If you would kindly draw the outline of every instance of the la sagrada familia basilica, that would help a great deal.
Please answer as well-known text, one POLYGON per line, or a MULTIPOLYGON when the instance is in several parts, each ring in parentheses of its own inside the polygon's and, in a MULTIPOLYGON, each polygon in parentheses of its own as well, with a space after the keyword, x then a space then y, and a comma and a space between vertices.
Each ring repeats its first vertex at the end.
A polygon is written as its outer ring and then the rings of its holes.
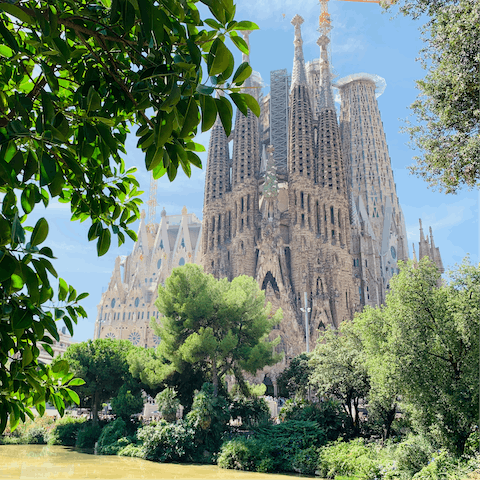
MULTIPOLYGON (((271 72, 270 93, 263 97, 257 94, 261 109, 260 119, 251 113, 245 116, 237 110, 234 131, 227 137, 218 118, 211 132, 206 171, 203 222, 185 212, 171 221, 164 215, 160 224, 147 229, 142 218, 138 240, 131 255, 125 259, 118 258, 109 288, 101 297, 95 337, 130 338, 134 329, 138 334, 138 344, 154 347, 156 340, 143 313, 154 315, 155 288, 176 265, 188 262, 202 263, 206 271, 219 278, 249 275, 256 279, 275 309, 283 308, 283 320, 271 335, 282 337, 278 348, 286 354, 283 363, 270 369, 272 374, 282 370, 290 359, 314 345, 320 329, 348 320, 365 305, 375 306, 384 303, 392 276, 397 273, 397 261, 409 259, 405 221, 399 201, 377 100, 385 88, 385 81, 377 75, 358 73, 333 82, 329 56, 329 28, 320 29, 320 58, 306 63, 303 54, 301 30, 303 19, 298 14, 293 18, 295 51, 291 78, 285 69, 271 72), (334 100, 340 100, 340 113, 338 117, 334 100), (309 317, 306 328, 305 309, 309 317)), ((428 256, 443 270, 439 249, 435 246, 432 233, 425 237, 421 226, 419 257, 428 256)), ((244 84, 248 93, 261 91, 261 78, 256 73, 244 84)), ((243 37, 248 43, 248 31, 243 37)))

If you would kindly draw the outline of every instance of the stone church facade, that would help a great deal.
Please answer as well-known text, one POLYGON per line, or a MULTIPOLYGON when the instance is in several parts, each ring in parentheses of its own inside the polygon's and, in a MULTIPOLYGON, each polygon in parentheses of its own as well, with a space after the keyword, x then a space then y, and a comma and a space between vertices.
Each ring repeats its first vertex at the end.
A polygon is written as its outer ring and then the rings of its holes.
POLYGON ((113 273, 107 289, 102 295, 97 308, 98 312, 95 327, 94 338, 107 338, 128 339, 135 345, 154 348, 161 340, 150 327, 150 318, 159 318, 159 313, 154 303, 158 295, 158 286, 170 275, 173 268, 190 263, 196 263, 199 253, 202 229, 201 221, 184 207, 180 215, 167 215, 165 209, 161 213, 161 223, 146 223, 144 210, 142 211, 137 240, 130 255, 117 257, 113 273))
MULTIPOLYGON (((298 15, 293 18, 295 50, 291 80, 284 69, 271 73, 271 92, 264 98, 257 97, 263 109, 259 119, 250 112, 246 117, 237 110, 234 132, 227 139, 219 118, 213 126, 208 152, 203 219, 202 262, 207 272, 231 279, 239 275, 255 277, 274 309, 283 308, 283 320, 271 335, 281 337, 279 349, 285 353, 285 362, 306 350, 307 342, 314 347, 319 329, 348 320, 366 305, 378 305, 384 302, 391 278, 397 271, 397 261, 409 259, 405 222, 397 194, 391 163, 377 101, 384 88, 384 80, 377 76, 363 73, 349 76, 333 84, 328 53, 329 36, 323 34, 318 40, 320 59, 305 64, 300 29, 303 19, 298 15), (341 102, 339 119, 335 106, 334 86, 341 102), (301 309, 309 309, 308 332, 301 309)), ((246 81, 245 92, 259 91, 256 77, 246 81)), ((284 368, 282 364, 269 369, 273 375, 284 368)), ((248 43, 248 31, 243 37, 248 43)))

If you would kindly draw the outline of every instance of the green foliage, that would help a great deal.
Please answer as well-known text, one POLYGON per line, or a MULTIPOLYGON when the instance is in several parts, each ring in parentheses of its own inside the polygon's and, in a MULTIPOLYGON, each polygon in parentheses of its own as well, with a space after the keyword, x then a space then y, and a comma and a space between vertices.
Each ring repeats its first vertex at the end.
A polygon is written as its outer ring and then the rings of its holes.
POLYGON ((409 435, 406 439, 399 444, 395 451, 398 469, 404 477, 411 478, 430 463, 432 458, 436 452, 436 448, 431 443, 428 439, 421 435, 409 435))
POLYGON ((75 445, 77 448, 88 449, 93 449, 100 436, 102 430, 101 426, 95 423, 88 422, 84 424, 83 428, 78 431, 75 445))
POLYGON ((209 373, 217 395, 219 382, 227 372, 232 372, 238 377, 240 384, 243 380, 242 371, 253 373, 267 365, 275 364, 281 358, 272 351, 278 341, 269 341, 267 337, 273 326, 280 321, 281 311, 277 311, 275 315, 270 316, 270 305, 265 306, 265 296, 254 279, 245 276, 237 277, 231 282, 226 279, 217 280, 211 275, 205 274, 199 266, 191 264, 175 269, 166 281, 165 287, 159 285, 159 295, 156 304, 163 316, 161 326, 156 325, 154 319, 152 325, 162 340, 158 348, 158 354, 165 359, 164 365, 158 366, 157 373, 161 380, 166 378, 175 371, 181 372, 185 362, 203 366, 209 373))
POLYGON ((361 428, 358 411, 359 401, 366 398, 370 388, 369 379, 365 363, 363 349, 360 339, 354 330, 351 322, 343 322, 340 326, 338 331, 331 329, 321 332, 316 346, 310 361, 313 370, 310 376, 310 381, 320 397, 333 397, 341 402, 348 416, 354 434, 358 435, 361 428))
POLYGON ((278 376, 277 381, 278 387, 282 395, 290 397, 299 396, 306 398, 308 392, 309 378, 313 369, 309 364, 310 354, 303 353, 293 358, 287 368, 278 376))
POLYGON ((222 436, 226 430, 230 415, 228 408, 228 404, 225 398, 219 395, 215 397, 213 384, 205 383, 200 391, 195 395, 191 411, 187 414, 186 419, 187 423, 195 431, 195 441, 198 447, 209 452, 217 452, 222 442, 222 436))
POLYGON ((166 376, 164 370, 167 360, 153 348, 146 349, 140 348, 129 353, 128 360, 133 377, 137 379, 142 383, 142 387, 147 393, 153 397, 166 388, 174 388, 177 393, 179 401, 184 408, 184 413, 190 410, 195 391, 200 389, 203 384, 206 380, 206 373, 202 365, 182 362, 178 370, 172 372, 166 376))
POLYGON ((143 411, 144 401, 141 390, 138 386, 133 386, 125 384, 120 387, 117 395, 111 399, 111 405, 113 413, 128 422, 132 415, 140 413, 143 411))
POLYGON ((252 438, 248 439, 241 437, 225 442, 222 446, 218 459, 218 464, 221 468, 230 469, 250 471, 257 471, 257 464, 259 463, 262 450, 258 448, 257 441, 252 438))
POLYGON ((370 479, 380 478, 381 467, 376 457, 375 445, 367 445, 363 439, 356 439, 349 442, 344 442, 340 440, 328 446, 323 447, 320 451, 318 462, 318 467, 319 475, 324 478, 334 478, 337 476, 343 476, 370 479))
POLYGON ((125 422, 122 418, 117 418, 116 420, 104 426, 98 439, 98 453, 105 455, 115 455, 123 448, 130 443, 127 439, 125 443, 127 432, 127 426, 125 422), (124 440, 120 442, 121 438, 124 440))
POLYGON ((259 398, 255 397, 251 398, 247 398, 240 396, 235 396, 232 401, 229 408, 231 417, 233 419, 241 418, 242 424, 244 427, 248 428, 264 424, 270 421, 270 410, 266 402, 263 398, 259 398))
POLYGON ((172 423, 176 421, 177 412, 180 406, 180 402, 177 397, 176 391, 171 388, 166 388, 155 397, 155 401, 162 416, 167 422, 172 423))
MULTIPOLYGON (((168 423, 162 420, 156 425, 146 426, 138 430, 137 437, 142 443, 141 450, 145 459, 161 462, 184 461, 192 461, 196 459, 198 455, 195 442, 195 432, 188 422, 180 421, 176 424, 168 423)), ((124 454, 128 452, 135 453, 140 453, 130 447, 124 454)))
POLYGON ((292 462, 292 467, 294 471, 300 474, 313 476, 317 468, 318 461, 319 449, 313 446, 302 450, 298 451, 295 455, 292 462))
POLYGON ((285 403, 280 412, 280 418, 284 420, 313 421, 317 423, 328 441, 336 440, 341 435, 345 433, 346 415, 339 402, 333 399, 329 399, 325 401, 316 403, 311 403, 301 399, 290 399, 285 403))
POLYGON ((0 444, 46 444, 51 434, 54 423, 53 418, 48 416, 42 417, 36 416, 34 420, 28 419, 17 428, 12 431, 8 426, 4 433, 4 436, 0 437, 0 444))
POLYGON ((251 110, 258 115, 259 107, 254 98, 238 90, 252 70, 245 62, 235 70, 233 56, 223 41, 229 37, 241 51, 249 51, 245 41, 237 35, 237 30, 258 28, 254 23, 234 21, 235 6, 231 0, 219 2, 203 1, 216 19, 201 20, 195 1, 170 0, 166 2, 123 0, 0 0, 0 198, 0 309, 1 315, 0 380, 3 388, 0 397, 0 432, 4 431, 9 416, 12 430, 27 415, 32 417, 30 406, 42 411, 47 400, 63 415, 65 403, 78 402, 77 396, 69 388, 70 374, 62 368, 55 372, 49 366, 37 366, 40 345, 50 353, 53 339, 59 340, 56 322, 62 321, 73 336, 73 324, 86 313, 78 303, 84 297, 59 277, 58 294, 54 294, 50 279, 58 276, 50 260, 54 258, 51 248, 45 245, 49 230, 47 218, 40 218, 33 226, 27 219, 38 203, 47 208, 52 198, 69 205, 74 220, 91 222, 88 239, 97 242, 97 253, 101 256, 109 250, 113 233, 121 246, 126 237, 137 238, 130 225, 139 217, 139 185, 134 176, 135 169, 126 170, 122 159, 130 126, 137 126, 138 145, 145 155, 145 165, 156 179, 166 174, 173 181, 180 167, 190 177, 191 165, 202 167, 197 153, 204 148, 193 141, 197 130, 206 131, 213 125, 218 113, 228 136, 231 128, 232 106, 226 95, 216 100, 210 96, 215 89, 224 90, 241 111, 251 110), (202 84, 203 77, 214 86, 202 84))
POLYGON ((86 419, 82 417, 78 418, 66 416, 54 422, 56 423, 49 436, 48 443, 54 445, 75 446, 78 433, 84 426, 86 419))
MULTIPOLYGON (((97 339, 70 345, 59 361, 55 359, 53 363, 67 361, 75 375, 84 380, 85 384, 75 388, 79 396, 82 407, 87 407, 92 410, 94 421, 96 421, 99 409, 102 403, 117 395, 123 384, 134 385, 135 383, 130 373, 127 358, 128 353, 135 348, 128 340, 104 339, 97 339)), ((138 408, 138 402, 133 401, 138 408)))
POLYGON ((386 306, 366 310, 355 318, 356 330, 360 331, 366 351, 368 365, 378 363, 376 368, 369 368, 374 388, 381 390, 382 382, 388 377, 388 389, 403 398, 402 410, 408 413, 415 429, 428 435, 441 445, 457 455, 461 455, 468 437, 478 421, 478 366, 480 279, 480 268, 471 266, 466 261, 451 272, 445 282, 440 283, 440 275, 435 266, 427 259, 422 259, 417 266, 412 263, 401 266, 400 274, 395 276, 391 283, 391 292, 387 297, 386 306))
POLYGON ((421 156, 415 157, 417 164, 410 169, 424 179, 431 185, 449 193, 455 193, 460 188, 465 185, 471 188, 479 185, 480 175, 480 139, 478 132, 480 121, 480 85, 478 71, 478 66, 480 59, 480 11, 477 0, 399 0, 398 4, 401 12, 414 18, 426 15, 427 21, 421 29, 425 47, 420 51, 422 64, 427 71, 425 78, 417 81, 417 87, 420 91, 418 99, 410 106, 418 121, 413 125, 408 122, 406 130, 410 134, 413 145, 421 149, 421 156))

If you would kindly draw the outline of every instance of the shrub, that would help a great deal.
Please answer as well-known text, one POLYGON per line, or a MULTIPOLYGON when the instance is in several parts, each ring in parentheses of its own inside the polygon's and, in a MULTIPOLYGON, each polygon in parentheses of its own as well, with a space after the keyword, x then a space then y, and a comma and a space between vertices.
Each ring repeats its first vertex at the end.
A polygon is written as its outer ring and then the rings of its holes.
POLYGON ((112 411, 116 416, 128 421, 132 415, 137 414, 142 412, 144 406, 144 402, 140 388, 130 389, 125 383, 120 389, 116 397, 112 398, 111 403, 112 411))
POLYGON ((137 431, 137 438, 143 442, 142 448, 144 452, 143 458, 150 460, 162 462, 180 461, 192 461, 196 458, 195 431, 189 426, 187 422, 181 420, 175 424, 168 423, 163 420, 156 425, 143 427, 137 431))
POLYGON ((66 416, 54 422, 56 423, 49 434, 47 443, 53 445, 75 446, 78 432, 82 429, 86 420, 85 418, 78 418, 66 416))
POLYGON ((331 399, 322 402, 314 403, 301 399, 296 398, 287 400, 280 412, 280 416, 281 420, 315 421, 322 430, 329 441, 335 440, 341 435, 345 433, 344 426, 347 422, 345 413, 342 407, 338 401, 331 399))
POLYGON ((117 454, 119 450, 126 446, 129 442, 121 444, 121 445, 117 443, 119 439, 125 437, 126 433, 126 422, 121 418, 119 418, 114 421, 106 425, 102 430, 98 440, 98 453, 106 455, 113 455, 117 454))
POLYGON ((397 466, 402 475, 408 478, 412 478, 415 474, 427 466, 434 455, 435 449, 426 437, 419 435, 411 435, 398 445, 395 454, 397 461, 397 466))
POLYGON ((180 402, 177 397, 177 392, 172 388, 166 388, 156 395, 155 401, 162 416, 166 421, 172 423, 176 421, 176 417, 180 402))
POLYGON ((95 424, 88 422, 78 432, 75 446, 79 448, 89 449, 93 449, 100 436, 102 428, 99 424, 95 424))
POLYGON ((209 452, 218 452, 222 443, 222 437, 227 428, 227 423, 231 417, 228 409, 228 405, 224 397, 220 396, 215 397, 213 393, 213 385, 209 383, 205 383, 200 391, 195 395, 191 410, 186 417, 186 421, 195 433, 195 441, 197 448, 201 448, 209 452))
POLYGON ((354 476, 369 479, 379 478, 382 468, 376 453, 375 445, 366 445, 364 439, 356 439, 349 442, 345 442, 340 439, 332 444, 321 448, 318 463, 318 473, 321 477, 328 478, 334 478, 337 476, 354 476))
POLYGON ((293 459, 292 464, 293 470, 298 473, 305 475, 314 475, 317 468, 318 459, 319 453, 318 448, 312 446, 306 449, 301 450, 296 453, 293 459))
POLYGON ((138 445, 131 443, 122 448, 122 449, 118 451, 117 455, 121 456, 132 457, 141 458, 145 458, 146 453, 142 445, 138 445))
POLYGON ((221 468, 230 469, 252 471, 257 471, 258 453, 256 442, 252 439, 248 439, 241 437, 236 439, 225 442, 222 446, 218 459, 218 464, 221 468))
POLYGON ((267 404, 263 398, 256 398, 235 397, 229 408, 231 417, 233 419, 240 417, 244 426, 248 428, 252 426, 256 426, 267 423, 270 419, 270 410, 267 404))

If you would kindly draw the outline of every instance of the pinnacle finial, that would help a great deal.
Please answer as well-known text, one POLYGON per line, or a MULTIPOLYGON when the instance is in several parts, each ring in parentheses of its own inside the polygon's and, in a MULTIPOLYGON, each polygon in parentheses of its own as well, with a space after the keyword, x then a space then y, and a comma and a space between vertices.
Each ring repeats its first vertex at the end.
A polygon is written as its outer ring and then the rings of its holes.
MULTIPOLYGON (((248 47, 248 48, 250 52, 249 35, 250 35, 252 31, 250 30, 242 30, 241 33, 243 37, 243 39, 246 43, 248 47)), ((249 54, 242 53, 242 62, 249 62, 249 54)))
POLYGON ((302 17, 297 14, 291 21, 295 28, 294 45, 295 46, 294 61, 292 76, 292 83, 291 88, 293 89, 297 85, 306 85, 307 83, 302 45, 303 45, 303 41, 301 35, 301 31, 300 26, 304 21, 302 17))
POLYGON ((291 21, 291 24, 297 27, 301 26, 304 22, 304 20, 300 15, 296 14, 291 21))

